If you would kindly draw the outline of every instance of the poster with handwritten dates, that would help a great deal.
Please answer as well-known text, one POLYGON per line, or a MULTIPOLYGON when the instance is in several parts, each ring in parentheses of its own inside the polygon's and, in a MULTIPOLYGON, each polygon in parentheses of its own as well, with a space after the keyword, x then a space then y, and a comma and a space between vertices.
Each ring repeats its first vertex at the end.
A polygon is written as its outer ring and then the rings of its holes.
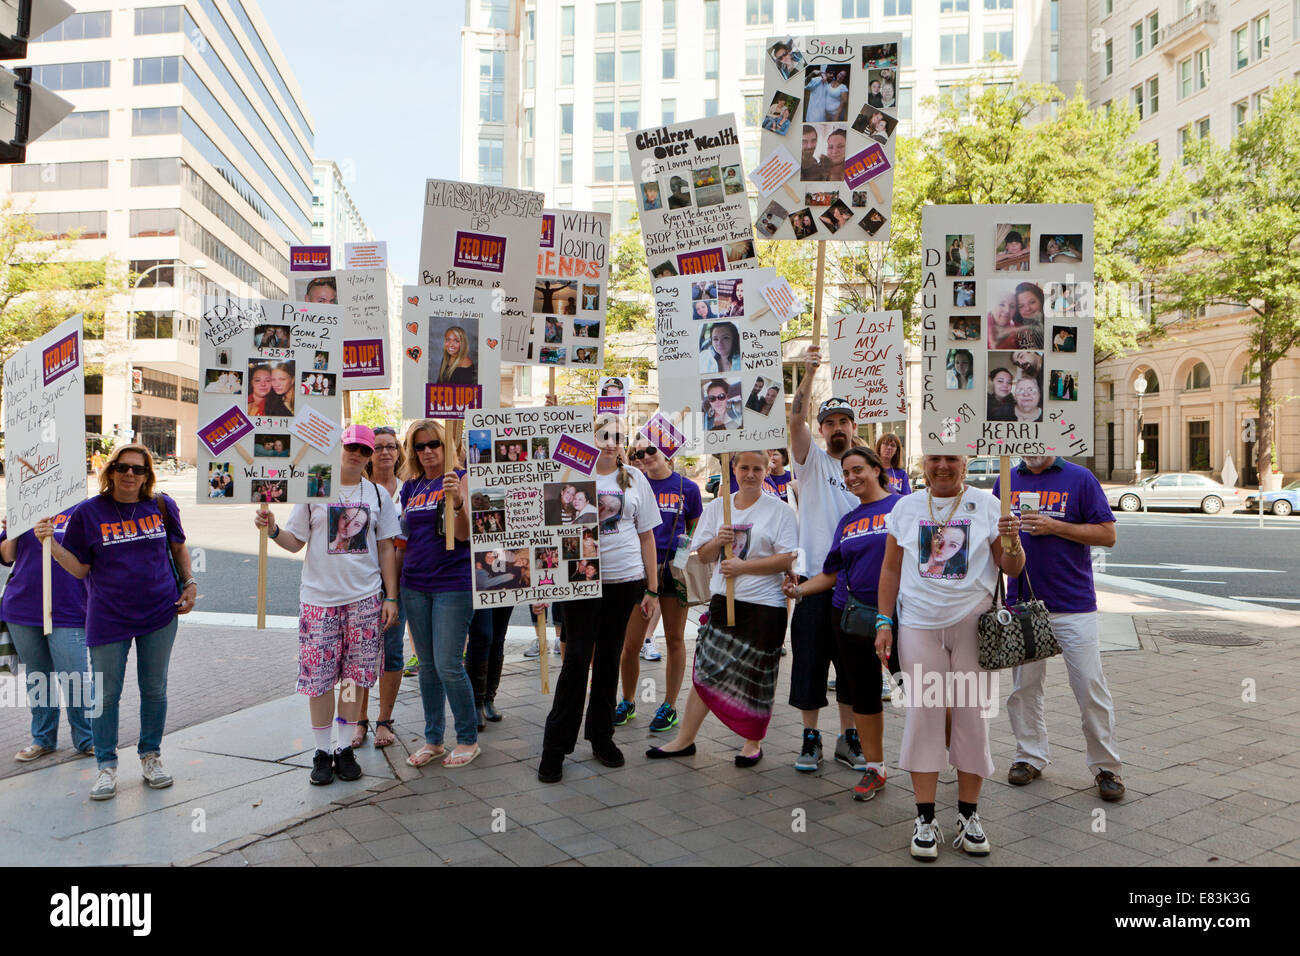
POLYGON ((388 286, 386 269, 337 269, 328 272, 312 271, 291 271, 289 276, 295 301, 324 304, 336 304, 344 310, 342 387, 343 391, 381 389, 391 387, 391 358, 390 352, 388 286))
POLYGON ((200 348, 196 502, 229 504, 301 502, 327 498, 334 492, 342 418, 342 367, 344 310, 338 305, 270 300, 206 299, 200 325, 200 348))
POLYGON ((611 216, 607 213, 549 209, 543 211, 541 237, 532 303, 533 319, 533 338, 530 363, 556 367, 601 368, 604 363, 604 345, 611 239, 611 216))
POLYGON ((656 308, 660 408, 687 437, 681 450, 688 455, 709 454, 786 446, 786 422, 781 350, 781 319, 764 303, 760 290, 776 279, 775 270, 766 268, 666 279, 653 283, 656 308))
POLYGON ((652 279, 757 266, 749 202, 746 193, 739 126, 732 113, 627 133, 627 142, 647 260, 652 279))
POLYGON ((492 331, 500 340, 500 357, 507 362, 528 363, 533 321, 532 305, 544 199, 544 193, 497 186, 429 179, 425 185, 423 223, 419 259, 419 286, 450 290, 501 289, 501 298, 494 309, 500 316, 500 329, 492 331))
POLYGON ((7 535, 12 541, 46 517, 53 517, 87 498, 85 438, 85 364, 82 317, 79 313, 15 352, 3 365, 7 535))
POLYGON ((601 595, 600 565, 599 500, 596 489, 593 409, 589 406, 544 406, 540 407, 475 409, 466 413, 474 609, 596 597, 601 595))
POLYGON ((402 324, 402 406, 404 418, 463 419, 467 410, 499 405, 502 343, 500 314, 495 306, 500 294, 491 289, 446 289, 434 287, 409 286, 403 287, 402 324))
POLYGON ((1094 386, 1093 207, 1085 204, 927 206, 923 209, 922 434, 923 454, 1012 455, 1087 457, 1094 453, 1094 386))
POLYGON ((825 318, 832 376, 831 395, 846 399, 854 409, 857 422, 905 421, 907 416, 903 322, 901 311, 891 311, 835 314, 825 318))
POLYGON ((776 178, 760 182, 757 229, 761 238, 824 241, 884 241, 889 240, 897 126, 900 118, 898 107, 901 33, 879 34, 769 37, 766 42, 759 168, 780 171, 776 178), (795 160, 768 164, 775 156, 795 160))

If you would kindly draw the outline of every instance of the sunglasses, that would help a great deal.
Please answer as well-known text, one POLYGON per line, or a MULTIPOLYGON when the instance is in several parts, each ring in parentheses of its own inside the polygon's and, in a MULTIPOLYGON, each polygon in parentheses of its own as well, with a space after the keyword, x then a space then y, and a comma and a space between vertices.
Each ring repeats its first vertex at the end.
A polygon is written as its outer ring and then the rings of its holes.
POLYGON ((718 394, 716 395, 709 395, 708 400, 715 403, 720 402, 727 402, 727 394, 718 394))
POLYGON ((436 450, 443 447, 443 441, 436 439, 424 442, 417 442, 412 445, 413 451, 418 454, 427 449, 436 450))
POLYGON ((344 445, 344 450, 349 453, 360 454, 364 457, 371 457, 373 453, 373 449, 369 446, 359 443, 349 443, 344 445))
POLYGON ((137 476, 145 476, 149 474, 150 470, 147 465, 135 465, 118 462, 114 464, 114 471, 119 474, 125 474, 129 472, 137 476))
POLYGON ((653 457, 659 454, 657 447, 651 446, 643 450, 632 452, 629 457, 633 460, 640 460, 645 457, 653 457))
POLYGON ((379 452, 396 453, 399 446, 396 444, 387 443, 383 444, 376 444, 373 450, 377 453, 379 452))

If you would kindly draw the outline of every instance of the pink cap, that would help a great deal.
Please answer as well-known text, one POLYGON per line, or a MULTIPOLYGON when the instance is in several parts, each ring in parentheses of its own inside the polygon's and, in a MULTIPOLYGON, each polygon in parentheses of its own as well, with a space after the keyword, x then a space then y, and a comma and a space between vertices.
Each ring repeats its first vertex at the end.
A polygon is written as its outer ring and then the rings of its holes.
POLYGON ((374 433, 368 426, 353 424, 344 429, 340 443, 345 446, 349 444, 361 444, 373 450, 374 446, 374 433))

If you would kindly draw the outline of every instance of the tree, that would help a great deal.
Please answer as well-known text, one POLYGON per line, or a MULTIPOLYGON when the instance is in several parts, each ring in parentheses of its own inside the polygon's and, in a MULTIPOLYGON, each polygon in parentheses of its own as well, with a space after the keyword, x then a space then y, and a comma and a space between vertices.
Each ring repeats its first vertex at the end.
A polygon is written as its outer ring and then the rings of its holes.
POLYGON ((365 425, 372 428, 387 425, 399 430, 403 420, 400 403, 397 399, 391 398, 389 390, 372 390, 352 393, 352 423, 365 425))
POLYGON ((653 306, 649 274, 646 263, 644 246, 639 223, 634 219, 629 226, 614 235, 611 250, 609 290, 607 305, 606 333, 654 329, 653 306))
POLYGON ((1207 137, 1186 147, 1188 206, 1176 233, 1174 250, 1181 259, 1164 280, 1169 293, 1162 306, 1193 315, 1203 306, 1221 305, 1244 311, 1241 321, 1250 332, 1251 359, 1259 362, 1259 416, 1255 462, 1262 482, 1277 488, 1272 459, 1277 439, 1273 374, 1276 364, 1300 344, 1300 86, 1293 82, 1272 89, 1266 110, 1239 129, 1230 144, 1223 147, 1207 137))

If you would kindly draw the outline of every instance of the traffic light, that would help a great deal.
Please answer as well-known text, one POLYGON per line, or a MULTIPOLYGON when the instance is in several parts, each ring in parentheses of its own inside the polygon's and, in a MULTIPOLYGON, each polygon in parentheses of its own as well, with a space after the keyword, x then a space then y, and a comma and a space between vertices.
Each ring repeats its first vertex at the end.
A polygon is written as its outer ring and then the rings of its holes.
MULTIPOLYGON (((31 80, 31 68, 19 68, 15 72, 0 67, 0 165, 25 162, 27 145, 52 128, 72 110, 73 105, 31 80)), ((43 34, 75 12, 64 0, 0 0, 0 60, 25 59, 29 39, 43 34)))

